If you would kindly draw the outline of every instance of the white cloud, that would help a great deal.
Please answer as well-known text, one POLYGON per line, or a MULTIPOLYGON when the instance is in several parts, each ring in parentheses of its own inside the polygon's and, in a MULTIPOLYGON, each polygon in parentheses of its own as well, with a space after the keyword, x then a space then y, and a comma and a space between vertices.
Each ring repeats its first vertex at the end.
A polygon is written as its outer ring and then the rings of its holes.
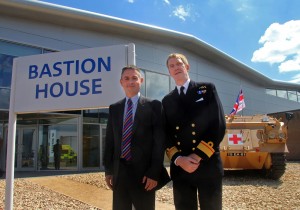
POLYGON ((293 77, 293 79, 288 82, 296 83, 300 83, 300 74, 297 74, 297 75, 293 77))
POLYGON ((254 52, 251 61, 254 62, 266 62, 272 64, 277 64, 280 72, 300 71, 300 20, 292 20, 283 24, 275 23, 271 24, 267 30, 266 30, 264 35, 260 38, 259 43, 264 46, 254 52))
POLYGON ((298 54, 289 60, 282 62, 279 66, 279 71, 281 72, 298 71, 300 70, 300 53, 298 53, 298 54))
POLYGON ((177 6, 173 12, 174 15, 184 21, 186 20, 186 18, 190 16, 190 9, 187 5, 186 9, 183 5, 179 5, 178 8, 177 6))
POLYGON ((134 0, 128 0, 129 3, 134 3, 134 0))
POLYGON ((168 0, 163 0, 163 2, 169 5, 170 5, 170 1, 168 0))
POLYGON ((239 18, 240 22, 241 20, 252 21, 256 19, 257 17, 256 11, 254 5, 253 6, 253 1, 249 0, 228 0, 224 1, 227 2, 232 5, 233 9, 239 14, 239 18))

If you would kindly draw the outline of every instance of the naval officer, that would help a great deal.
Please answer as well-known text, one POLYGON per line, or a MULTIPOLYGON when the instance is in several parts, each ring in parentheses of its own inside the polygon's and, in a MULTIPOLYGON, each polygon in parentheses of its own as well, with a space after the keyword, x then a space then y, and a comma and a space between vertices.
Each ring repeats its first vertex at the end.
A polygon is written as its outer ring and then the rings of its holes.
POLYGON ((174 202, 176 210, 198 210, 198 205, 197 201, 198 199, 201 210, 218 210, 222 209, 222 183, 223 169, 219 149, 219 145, 222 140, 225 133, 226 125, 223 109, 214 84, 205 82, 197 82, 190 80, 189 73, 190 66, 186 57, 181 54, 175 53, 169 55, 166 63, 170 75, 174 80, 176 84, 176 88, 164 97, 162 101, 164 109, 166 123, 167 143, 167 155, 171 161, 171 177, 173 181, 173 188, 174 202))

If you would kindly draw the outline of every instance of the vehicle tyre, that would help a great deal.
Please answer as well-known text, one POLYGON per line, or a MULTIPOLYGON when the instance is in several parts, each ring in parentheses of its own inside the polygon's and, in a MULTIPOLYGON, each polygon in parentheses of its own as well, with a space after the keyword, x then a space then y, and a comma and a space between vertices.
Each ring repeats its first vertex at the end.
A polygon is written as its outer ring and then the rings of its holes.
POLYGON ((263 172, 266 178, 268 178, 276 180, 280 179, 283 174, 284 174, 286 167, 286 155, 283 153, 271 153, 271 158, 272 164, 270 169, 263 169, 263 172))

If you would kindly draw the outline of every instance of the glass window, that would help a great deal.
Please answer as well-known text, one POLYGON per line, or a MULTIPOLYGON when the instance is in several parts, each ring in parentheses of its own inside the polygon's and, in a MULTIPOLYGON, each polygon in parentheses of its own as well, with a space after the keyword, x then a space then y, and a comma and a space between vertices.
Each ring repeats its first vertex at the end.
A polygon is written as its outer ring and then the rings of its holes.
POLYGON ((97 123, 106 124, 108 119, 108 114, 109 110, 108 108, 104 108, 102 109, 95 109, 83 110, 83 122, 86 123, 97 123))
POLYGON ((4 88, 0 87, 0 109, 8 110, 9 109, 10 93, 10 88, 4 88))
POLYGON ((161 100, 168 92, 169 94, 169 76, 164 75, 151 72, 146 72, 146 96, 150 98, 161 100))
POLYGON ((4 135, 5 131, 4 130, 4 123, 3 125, 0 121, 0 171, 4 171, 5 170, 5 166, 4 161, 5 163, 5 157, 6 153, 5 150, 4 135))
POLYGON ((294 101, 298 102, 297 101, 297 95, 296 91, 288 91, 288 99, 294 101))
POLYGON ((58 161, 59 165, 59 169, 65 170, 68 169, 73 169, 71 170, 77 169, 78 142, 77 129, 77 124, 71 125, 55 124, 50 125, 39 125, 39 147, 38 154, 39 160, 38 162, 40 170, 51 169, 55 169, 58 161), (56 157, 57 150, 55 148, 58 141, 59 151, 58 160, 56 157))
POLYGON ((11 85, 12 69, 13 63, 13 59, 15 56, 8 55, 4 54, 0 54, 0 87, 10 87, 11 85))
POLYGON ((140 93, 145 96, 146 96, 146 78, 145 71, 143 70, 141 70, 142 76, 144 79, 144 81, 141 86, 140 93))
MULTIPOLYGON (((13 60, 15 57, 31 55, 40 54, 42 53, 42 49, 18 44, 4 41, 0 40, 0 100, 0 109, 9 109, 10 92, 12 73, 13 60)), ((50 50, 46 50, 45 52, 50 52, 50 50)))
POLYGON ((58 52, 56 51, 55 51, 47 49, 43 49, 42 52, 42 54, 50 53, 54 52, 58 52))
POLYGON ((170 77, 170 82, 171 80, 170 85, 171 83, 170 91, 174 89, 175 89, 176 85, 176 84, 173 78, 170 77))
POLYGON ((283 98, 287 99, 287 91, 285 90, 277 90, 277 96, 283 98))
POLYGON ((276 96, 276 90, 270 89, 266 89, 266 93, 270 95, 276 96))
POLYGON ((100 165, 100 129, 98 124, 84 124, 83 127, 83 167, 99 167, 100 165))
POLYGON ((23 56, 30 55, 41 54, 42 52, 43 51, 39 48, 36 48, 29 46, 22 45, 9 42, 1 41, 0 42, 0 54, 3 54, 15 56, 23 56))

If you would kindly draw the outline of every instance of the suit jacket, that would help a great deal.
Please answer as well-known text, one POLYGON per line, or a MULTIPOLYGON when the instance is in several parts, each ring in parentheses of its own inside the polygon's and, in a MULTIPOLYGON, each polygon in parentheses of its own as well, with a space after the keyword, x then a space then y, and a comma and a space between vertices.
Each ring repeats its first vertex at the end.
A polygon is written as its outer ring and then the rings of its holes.
MULTIPOLYGON (((153 100, 140 96, 135 114, 133 128, 133 135, 131 143, 132 161, 132 166, 135 176, 136 181, 142 182, 143 175, 155 180, 158 180, 163 165, 165 146, 165 134, 162 125, 162 107, 161 102, 157 100, 153 100)), ((114 175, 114 186, 117 184, 121 152, 122 133, 124 109, 126 98, 114 104, 110 105, 109 110, 109 115, 106 133, 106 136, 104 157, 105 175, 114 175)))
POLYGON ((171 168, 171 178, 174 179, 179 178, 186 173, 184 170, 174 164, 174 160, 181 155, 186 156, 192 153, 196 154, 202 158, 200 166, 191 176, 198 177, 210 177, 223 175, 223 169, 219 151, 219 145, 222 140, 225 133, 226 125, 225 117, 223 111, 222 105, 219 99, 215 86, 211 83, 198 83, 190 80, 190 82, 185 96, 181 99, 176 88, 163 98, 162 102, 164 109, 166 125, 167 145, 167 154, 172 161, 171 168))

